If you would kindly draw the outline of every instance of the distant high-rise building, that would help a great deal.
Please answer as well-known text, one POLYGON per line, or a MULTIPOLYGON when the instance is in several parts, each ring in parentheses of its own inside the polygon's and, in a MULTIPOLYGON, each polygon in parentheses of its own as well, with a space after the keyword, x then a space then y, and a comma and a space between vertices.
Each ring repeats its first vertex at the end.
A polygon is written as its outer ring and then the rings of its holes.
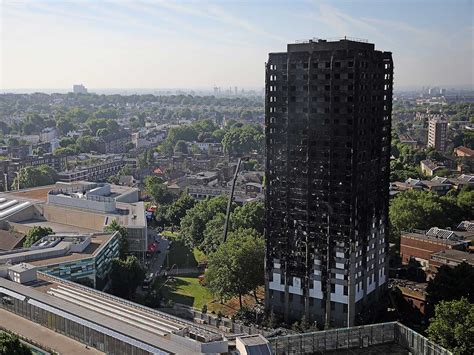
POLYGON ((393 68, 391 52, 375 51, 374 44, 344 39, 339 41, 320 40, 288 45, 287 52, 270 54, 266 68, 266 96, 265 119, 266 147, 266 221, 265 227, 266 249, 266 310, 283 315, 287 321, 299 320, 304 314, 307 320, 334 325, 353 325, 356 314, 373 306, 385 291, 388 277, 387 258, 389 179, 393 68))
POLYGON ((88 92, 85 86, 81 84, 77 84, 79 85, 73 85, 73 93, 78 94, 86 94, 88 92))
POLYGON ((428 134, 428 147, 432 147, 438 151, 445 151, 446 147, 447 139, 447 121, 442 117, 438 116, 434 116, 429 119, 428 134))

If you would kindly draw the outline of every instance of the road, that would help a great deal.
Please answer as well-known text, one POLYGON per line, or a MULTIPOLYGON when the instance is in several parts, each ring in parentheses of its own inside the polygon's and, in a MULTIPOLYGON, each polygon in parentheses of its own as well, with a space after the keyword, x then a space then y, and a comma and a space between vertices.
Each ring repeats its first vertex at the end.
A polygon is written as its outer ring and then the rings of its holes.
POLYGON ((159 245, 157 251, 154 256, 151 263, 148 271, 149 273, 153 273, 157 275, 161 269, 162 266, 165 261, 168 251, 167 249, 169 244, 169 240, 158 237, 157 236, 157 240, 159 240, 159 245), (157 252, 160 251, 160 253, 157 252))

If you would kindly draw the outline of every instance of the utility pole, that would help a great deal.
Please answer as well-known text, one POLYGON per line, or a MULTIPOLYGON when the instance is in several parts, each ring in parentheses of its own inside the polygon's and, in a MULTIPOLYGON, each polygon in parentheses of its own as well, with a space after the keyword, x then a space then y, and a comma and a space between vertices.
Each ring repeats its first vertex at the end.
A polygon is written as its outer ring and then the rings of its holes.
POLYGON ((225 243, 227 239, 228 230, 228 226, 230 217, 230 212, 234 193, 236 181, 241 164, 242 159, 240 158, 239 158, 232 182, 231 192, 229 198, 227 206, 226 217, 225 221, 223 239, 223 243, 225 243))

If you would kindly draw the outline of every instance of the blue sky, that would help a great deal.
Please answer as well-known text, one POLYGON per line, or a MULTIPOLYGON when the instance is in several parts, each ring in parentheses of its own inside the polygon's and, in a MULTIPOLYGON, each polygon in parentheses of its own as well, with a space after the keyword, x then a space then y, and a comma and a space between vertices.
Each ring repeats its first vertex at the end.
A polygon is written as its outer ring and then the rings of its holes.
POLYGON ((444 86, 473 85, 474 17, 473 0, 372 0, 220 1, 167 1, 156 0, 132 1, 72 0, 68 1, 48 0, 1 0, 1 22, 0 85, 1 89, 36 88, 69 88, 75 83, 82 83, 91 88, 209 88, 215 85, 226 87, 261 88, 264 82, 264 65, 269 52, 285 51, 287 44, 301 39, 349 36, 367 39, 375 44, 377 49, 393 51, 395 66, 395 87, 438 85, 444 86))

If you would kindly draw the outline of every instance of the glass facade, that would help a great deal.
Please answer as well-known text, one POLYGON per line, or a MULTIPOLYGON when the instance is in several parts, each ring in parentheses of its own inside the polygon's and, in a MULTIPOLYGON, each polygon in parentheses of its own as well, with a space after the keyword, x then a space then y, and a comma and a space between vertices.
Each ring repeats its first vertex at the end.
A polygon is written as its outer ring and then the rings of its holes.
POLYGON ((97 254, 93 257, 74 261, 66 262, 41 267, 37 270, 63 279, 73 281, 82 281, 85 279, 89 279, 92 284, 96 285, 97 279, 103 280, 109 271, 111 266, 111 260, 119 255, 119 234, 115 234, 97 254))

